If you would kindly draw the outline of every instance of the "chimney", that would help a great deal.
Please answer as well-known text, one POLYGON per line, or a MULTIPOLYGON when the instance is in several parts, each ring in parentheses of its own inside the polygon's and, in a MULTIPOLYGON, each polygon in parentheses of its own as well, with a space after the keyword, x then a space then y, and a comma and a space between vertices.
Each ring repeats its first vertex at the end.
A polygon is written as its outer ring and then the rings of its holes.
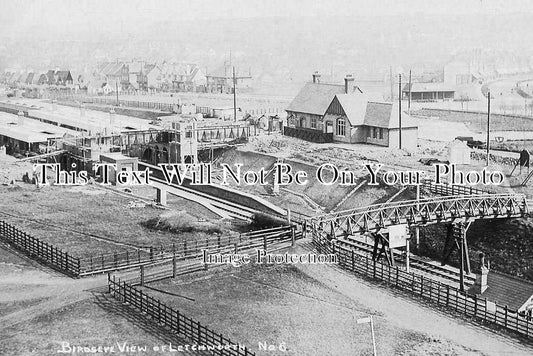
POLYGON ((57 111, 57 102, 56 100, 52 100, 52 110, 53 112, 57 111))
POLYGON ((481 253, 479 254, 480 260, 480 270, 478 274, 476 274, 476 277, 475 282, 473 287, 474 289, 475 294, 482 294, 488 287, 487 277, 489 272, 489 266, 491 265, 486 265, 484 255, 485 254, 481 253))
POLYGON ((84 117, 86 113, 86 109, 84 104, 82 103, 81 102, 80 109, 80 116, 83 117, 84 117))
POLYGON ((24 113, 22 111, 18 111, 17 115, 18 119, 17 121, 17 125, 22 126, 24 125, 24 113))
POLYGON ((320 76, 321 76, 318 71, 315 71, 315 74, 314 72, 312 76, 313 78, 313 83, 320 83, 320 76))
POLYGON ((350 85, 349 83, 354 81, 353 75, 349 74, 344 78, 345 89, 345 93, 348 94, 349 92, 350 85))

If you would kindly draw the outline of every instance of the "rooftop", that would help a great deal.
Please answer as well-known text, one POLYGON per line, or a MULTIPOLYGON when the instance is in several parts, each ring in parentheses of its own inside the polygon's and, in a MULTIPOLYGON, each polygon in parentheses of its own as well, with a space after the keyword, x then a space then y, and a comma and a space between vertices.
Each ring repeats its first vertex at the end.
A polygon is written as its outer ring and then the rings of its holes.
MULTIPOLYGON (((519 278, 491 270, 487 276, 487 289, 480 296, 490 301, 495 302, 501 305, 506 305, 513 310, 519 310, 533 295, 533 283, 524 280, 519 278)), ((472 286, 468 293, 472 293, 472 286)))
MULTIPOLYGON (((41 101, 36 102, 35 100, 31 101, 27 99, 19 99, 14 103, 27 106, 31 104, 36 108, 27 110, 29 116, 49 122, 67 126, 92 133, 103 132, 110 129, 113 132, 118 132, 136 130, 145 130, 157 127, 149 123, 149 121, 133 117, 115 114, 115 119, 113 124, 110 123, 110 115, 109 113, 87 109, 85 116, 81 116, 79 108, 64 106, 57 104, 55 112, 52 109, 52 104, 41 101)), ((29 117, 28 120, 38 121, 29 117)))
POLYGON ((287 107, 286 111, 319 115, 324 115, 335 95, 345 93, 344 85, 340 85, 316 83, 307 83, 299 92, 297 95, 287 107))
MULTIPOLYGON (((440 82, 431 82, 429 83, 412 83, 411 86, 411 92, 455 92, 455 88, 440 82)), ((406 84, 402 90, 404 91, 402 92, 408 92, 409 90, 409 84, 406 84)))
MULTIPOLYGON (((351 126, 359 126, 363 125, 383 128, 394 129, 399 128, 398 103, 371 101, 366 95, 359 93, 354 94, 339 94, 335 96, 342 108, 351 126)), ((402 128, 414 127, 418 127, 418 121, 406 113, 402 111, 402 128)))
POLYGON ((0 134, 18 140, 29 143, 45 142, 49 139, 54 139, 63 137, 65 134, 74 135, 80 134, 75 131, 62 127, 45 123, 25 117, 23 125, 19 125, 17 115, 1 112, 0 113, 0 134))

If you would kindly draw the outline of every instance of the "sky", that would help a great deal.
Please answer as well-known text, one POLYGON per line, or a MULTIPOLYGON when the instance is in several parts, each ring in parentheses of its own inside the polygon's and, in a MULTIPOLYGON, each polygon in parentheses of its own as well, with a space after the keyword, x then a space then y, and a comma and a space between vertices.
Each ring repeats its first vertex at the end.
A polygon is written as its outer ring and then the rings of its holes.
MULTIPOLYGON (((236 54, 239 50, 249 56, 278 58, 297 49, 301 50, 299 61, 304 62, 326 56, 321 51, 336 49, 354 52, 348 58, 365 59, 369 62, 416 62, 433 61, 441 57, 444 62, 452 52, 463 47, 470 48, 509 49, 522 52, 530 50, 523 46, 533 39, 533 23, 527 19, 533 15, 533 0, 185 0, 0 0, 0 66, 46 66, 53 63, 68 65, 70 61, 78 65, 84 60, 91 63, 103 58, 144 57, 150 58, 183 57, 187 60, 197 60, 216 50, 216 57, 205 61, 221 61, 221 53, 228 53, 231 46, 236 54), (519 23, 514 22, 516 17, 499 17, 507 14, 523 14, 519 23)), ((347 55, 337 52, 334 57, 321 58, 320 62, 332 63, 343 58, 347 55)))
POLYGON ((130 26, 134 27, 137 21, 153 22, 186 19, 245 18, 280 16, 285 17, 318 16, 337 16, 350 14, 367 16, 411 14, 410 13, 447 15, 452 14, 492 14, 516 12, 533 12, 533 2, 525 0, 321 0, 160 0, 1 0, 0 20, 5 28, 23 27, 29 23, 53 27, 61 26, 66 22, 72 25, 76 24, 106 22, 116 20, 127 21, 130 26))

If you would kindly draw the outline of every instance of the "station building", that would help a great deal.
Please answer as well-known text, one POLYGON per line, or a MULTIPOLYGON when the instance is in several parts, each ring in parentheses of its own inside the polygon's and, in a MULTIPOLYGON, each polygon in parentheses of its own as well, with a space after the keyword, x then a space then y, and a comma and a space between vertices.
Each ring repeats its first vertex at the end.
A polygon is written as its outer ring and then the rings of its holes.
MULTIPOLYGON (((346 76, 344 86, 319 83, 319 76, 316 72, 313 76, 313 82, 305 85, 287 108, 287 125, 284 129, 284 135, 295 137, 314 142, 365 143, 398 149, 400 145, 400 130, 399 109, 396 103, 373 101, 357 87, 353 85, 353 76, 346 76)), ((405 149, 413 149, 417 147, 418 133, 418 121, 402 111, 401 118, 401 147, 405 149)))

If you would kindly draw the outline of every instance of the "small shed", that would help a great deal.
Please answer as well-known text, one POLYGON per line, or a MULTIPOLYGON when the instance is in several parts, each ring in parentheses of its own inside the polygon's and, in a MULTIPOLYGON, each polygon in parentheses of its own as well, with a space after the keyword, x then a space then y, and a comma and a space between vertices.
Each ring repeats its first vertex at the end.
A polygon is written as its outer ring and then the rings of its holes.
POLYGON ((471 164, 471 148, 467 146, 466 142, 458 140, 454 140, 448 147, 448 161, 452 164, 459 164, 466 165, 471 164))
POLYGON ((126 171, 138 171, 138 157, 130 157, 126 156, 119 152, 112 152, 110 153, 100 154, 100 159, 103 163, 107 163, 116 164, 116 171, 113 169, 111 169, 109 180, 114 186, 116 183, 116 176, 117 172, 126 171))

